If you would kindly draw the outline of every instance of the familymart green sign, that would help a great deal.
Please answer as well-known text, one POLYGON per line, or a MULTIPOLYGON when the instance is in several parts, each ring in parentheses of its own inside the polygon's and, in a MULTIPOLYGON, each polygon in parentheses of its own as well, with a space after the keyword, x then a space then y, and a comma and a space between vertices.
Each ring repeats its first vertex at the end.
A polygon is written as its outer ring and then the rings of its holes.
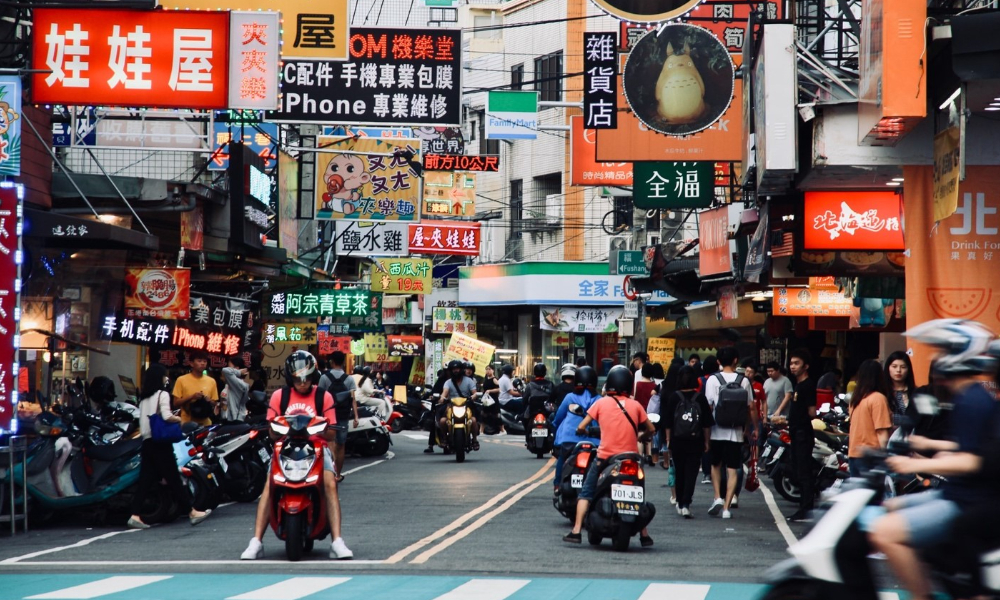
POLYGON ((538 127, 538 92, 504 91, 488 91, 485 132, 487 139, 536 139, 538 127))
POLYGON ((706 208, 711 206, 714 196, 714 162, 635 162, 633 169, 633 197, 636 208, 653 209, 706 208))

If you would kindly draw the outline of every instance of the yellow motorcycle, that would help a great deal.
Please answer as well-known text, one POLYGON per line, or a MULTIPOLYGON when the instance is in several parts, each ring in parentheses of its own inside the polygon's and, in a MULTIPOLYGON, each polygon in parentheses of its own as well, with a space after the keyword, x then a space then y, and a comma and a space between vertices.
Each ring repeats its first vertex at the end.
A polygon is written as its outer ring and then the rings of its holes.
POLYGON ((445 412, 447 431, 443 440, 439 429, 436 442, 446 451, 454 452, 456 462, 463 462, 467 453, 479 449, 473 446, 472 424, 474 400, 458 397, 449 399, 445 412))

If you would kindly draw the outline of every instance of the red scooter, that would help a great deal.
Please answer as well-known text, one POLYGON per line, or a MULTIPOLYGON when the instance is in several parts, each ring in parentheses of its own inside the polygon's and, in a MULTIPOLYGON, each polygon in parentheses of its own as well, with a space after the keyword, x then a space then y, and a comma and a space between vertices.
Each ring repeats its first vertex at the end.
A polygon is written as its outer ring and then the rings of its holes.
POLYGON ((327 445, 320 436, 327 427, 327 421, 320 417, 312 417, 307 414, 295 414, 277 418, 271 422, 272 431, 283 437, 275 444, 270 476, 272 507, 270 524, 278 538, 285 541, 287 559, 291 561, 299 561, 304 552, 311 552, 315 541, 326 537, 330 533, 324 493, 323 471, 324 455, 327 445))

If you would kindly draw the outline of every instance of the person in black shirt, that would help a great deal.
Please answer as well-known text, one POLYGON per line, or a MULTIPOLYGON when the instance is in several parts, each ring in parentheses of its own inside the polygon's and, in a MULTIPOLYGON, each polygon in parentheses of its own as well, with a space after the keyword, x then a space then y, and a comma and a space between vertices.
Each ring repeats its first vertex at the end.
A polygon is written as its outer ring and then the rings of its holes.
POLYGON ((709 450, 711 429, 715 422, 705 395, 696 391, 697 379, 695 368, 685 365, 678 370, 676 381, 677 391, 662 398, 660 412, 661 418, 660 425, 664 433, 665 443, 671 454, 675 469, 675 486, 678 514, 688 519, 693 518, 690 507, 702 457, 709 450), (675 435, 671 435, 675 430, 674 421, 681 395, 686 399, 693 398, 699 404, 700 424, 703 435, 696 438, 692 436, 683 439, 675 435))
POLYGON ((814 507, 815 495, 815 484, 812 466, 812 454, 814 443, 812 420, 816 414, 816 404, 817 382, 809 375, 810 354, 805 348, 790 352, 789 370, 795 382, 794 393, 789 411, 788 421, 791 444, 790 448, 794 477, 800 487, 800 508, 787 520, 792 521, 803 521, 808 519, 808 512, 814 507))
POLYGON ((575 385, 576 369, 573 364, 568 363, 563 365, 560 374, 561 382, 555 386, 555 391, 553 395, 552 400, 554 406, 553 415, 562 402, 566 395, 575 393, 575 385))

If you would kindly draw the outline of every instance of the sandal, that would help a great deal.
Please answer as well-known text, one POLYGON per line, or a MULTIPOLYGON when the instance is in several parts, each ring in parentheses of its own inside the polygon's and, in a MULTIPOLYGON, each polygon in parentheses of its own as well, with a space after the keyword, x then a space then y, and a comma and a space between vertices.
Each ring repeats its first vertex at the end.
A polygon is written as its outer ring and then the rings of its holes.
POLYGON ((335 477, 335 482, 338 483, 342 482, 344 479, 344 475, 340 474, 336 474, 335 477))
POLYGON ((472 448, 475 452, 480 450, 480 445, 477 439, 474 439, 472 443, 472 448))

